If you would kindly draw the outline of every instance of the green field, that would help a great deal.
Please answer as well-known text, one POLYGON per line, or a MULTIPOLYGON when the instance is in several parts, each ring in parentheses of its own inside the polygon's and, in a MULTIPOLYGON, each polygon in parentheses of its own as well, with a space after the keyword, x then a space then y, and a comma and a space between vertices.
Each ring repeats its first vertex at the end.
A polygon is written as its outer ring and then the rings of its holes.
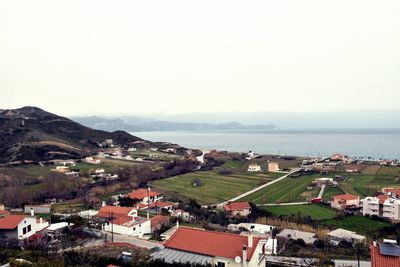
POLYGON ((331 200, 332 196, 343 194, 344 194, 344 191, 338 187, 335 187, 329 186, 325 188, 322 198, 324 202, 325 201, 326 202, 331 200))
MULTIPOLYGON (((311 182, 316 178, 321 176, 318 175, 308 175, 304 176, 301 176, 297 178, 286 178, 272 185, 262 189, 250 195, 243 198, 242 200, 249 201, 257 204, 272 203, 280 203, 300 201, 308 201, 309 199, 302 194, 306 191, 307 186, 311 184, 311 182)), ((309 198, 316 197, 316 196, 309 196, 309 198)))
POLYGON ((167 196, 186 199, 191 198, 196 199, 199 203, 206 204, 213 204, 225 201, 247 191, 259 186, 261 182, 267 182, 283 175, 279 173, 250 173, 242 170, 247 170, 248 162, 243 162, 229 161, 222 166, 210 171, 201 171, 177 176, 152 182, 152 186, 157 188, 164 192, 167 196), (201 186, 193 186, 192 183, 193 179, 199 179, 201 182, 201 186), (222 170, 229 170, 231 173, 223 175, 218 173, 222 170))
POLYGON ((342 228, 348 230, 357 232, 359 234, 371 236, 375 233, 380 229, 384 227, 390 226, 390 224, 386 222, 378 220, 374 220, 370 218, 361 216, 349 216, 339 220, 335 219, 329 220, 322 222, 323 225, 334 228, 334 229, 338 228, 342 228))
POLYGON ((332 219, 336 217, 336 210, 329 207, 317 204, 312 204, 308 205, 301 205, 281 206, 261 207, 276 216, 295 216, 306 217, 310 216, 314 220, 327 220, 332 219))

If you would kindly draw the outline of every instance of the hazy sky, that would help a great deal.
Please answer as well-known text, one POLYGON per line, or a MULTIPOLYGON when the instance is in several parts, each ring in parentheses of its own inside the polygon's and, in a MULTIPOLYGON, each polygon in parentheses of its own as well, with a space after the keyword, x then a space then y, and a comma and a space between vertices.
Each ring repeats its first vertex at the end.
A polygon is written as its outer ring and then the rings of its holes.
POLYGON ((14 108, 26 105, 34 105, 62 115, 210 112, 251 111, 298 111, 375 110, 398 109, 400 93, 400 1, 298 1, 138 1, 11 1, 0 1, 0 108, 14 108))

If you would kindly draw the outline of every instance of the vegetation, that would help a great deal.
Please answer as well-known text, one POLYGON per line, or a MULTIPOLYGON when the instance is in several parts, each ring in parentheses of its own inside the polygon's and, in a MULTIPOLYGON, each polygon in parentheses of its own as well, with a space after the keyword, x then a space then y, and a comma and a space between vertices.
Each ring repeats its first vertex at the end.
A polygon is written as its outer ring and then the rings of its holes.
POLYGON ((347 230, 354 231, 360 234, 372 237, 376 233, 383 228, 391 225, 391 224, 381 219, 376 218, 370 218, 362 216, 347 216, 345 217, 340 217, 322 222, 322 224, 329 227, 338 228, 342 228, 347 230))
POLYGON ((332 219, 336 217, 336 210, 326 206, 319 204, 312 204, 308 205, 301 205, 281 206, 277 206, 261 207, 268 212, 278 217, 286 217, 290 216, 309 217, 314 220, 325 220, 332 219))

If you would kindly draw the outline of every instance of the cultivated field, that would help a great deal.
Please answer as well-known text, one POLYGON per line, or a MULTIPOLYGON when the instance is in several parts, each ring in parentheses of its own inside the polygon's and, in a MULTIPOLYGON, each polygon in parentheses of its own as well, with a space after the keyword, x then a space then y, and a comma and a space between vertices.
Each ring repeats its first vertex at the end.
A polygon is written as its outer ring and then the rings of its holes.
POLYGON ((229 161, 227 163, 213 170, 207 171, 200 171, 152 182, 152 186, 153 186, 162 191, 168 196, 180 199, 186 199, 190 198, 195 199, 200 203, 205 204, 213 204, 222 202, 256 187, 263 183, 264 183, 285 175, 280 173, 250 173, 246 171, 249 163, 247 162, 229 161), (192 181, 196 179, 200 180, 201 186, 193 186, 192 181), (225 172, 225 174, 221 174, 221 172, 225 172))
POLYGON ((332 219, 336 217, 336 210, 326 206, 317 204, 311 204, 307 205, 301 205, 281 206, 261 207, 276 216, 291 216, 310 217, 314 220, 325 220, 332 219))
POLYGON ((369 236, 373 236, 376 232, 384 227, 390 226, 391 225, 387 222, 379 220, 375 220, 367 217, 359 216, 349 216, 342 219, 336 219, 328 220, 321 223, 324 225, 330 227, 334 229, 338 228, 342 228, 348 230, 358 232, 356 233, 369 236))

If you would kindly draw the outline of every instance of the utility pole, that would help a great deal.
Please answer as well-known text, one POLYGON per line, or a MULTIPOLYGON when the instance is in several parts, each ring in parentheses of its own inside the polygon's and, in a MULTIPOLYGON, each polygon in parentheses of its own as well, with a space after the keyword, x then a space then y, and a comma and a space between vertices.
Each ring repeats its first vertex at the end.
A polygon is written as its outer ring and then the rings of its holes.
POLYGON ((111 221, 110 219, 111 227, 111 243, 115 242, 114 241, 114 237, 113 226, 113 222, 112 222, 114 217, 113 216, 113 212, 111 212, 111 221))
POLYGON ((360 244, 357 244, 357 257, 358 267, 360 267, 360 244))

